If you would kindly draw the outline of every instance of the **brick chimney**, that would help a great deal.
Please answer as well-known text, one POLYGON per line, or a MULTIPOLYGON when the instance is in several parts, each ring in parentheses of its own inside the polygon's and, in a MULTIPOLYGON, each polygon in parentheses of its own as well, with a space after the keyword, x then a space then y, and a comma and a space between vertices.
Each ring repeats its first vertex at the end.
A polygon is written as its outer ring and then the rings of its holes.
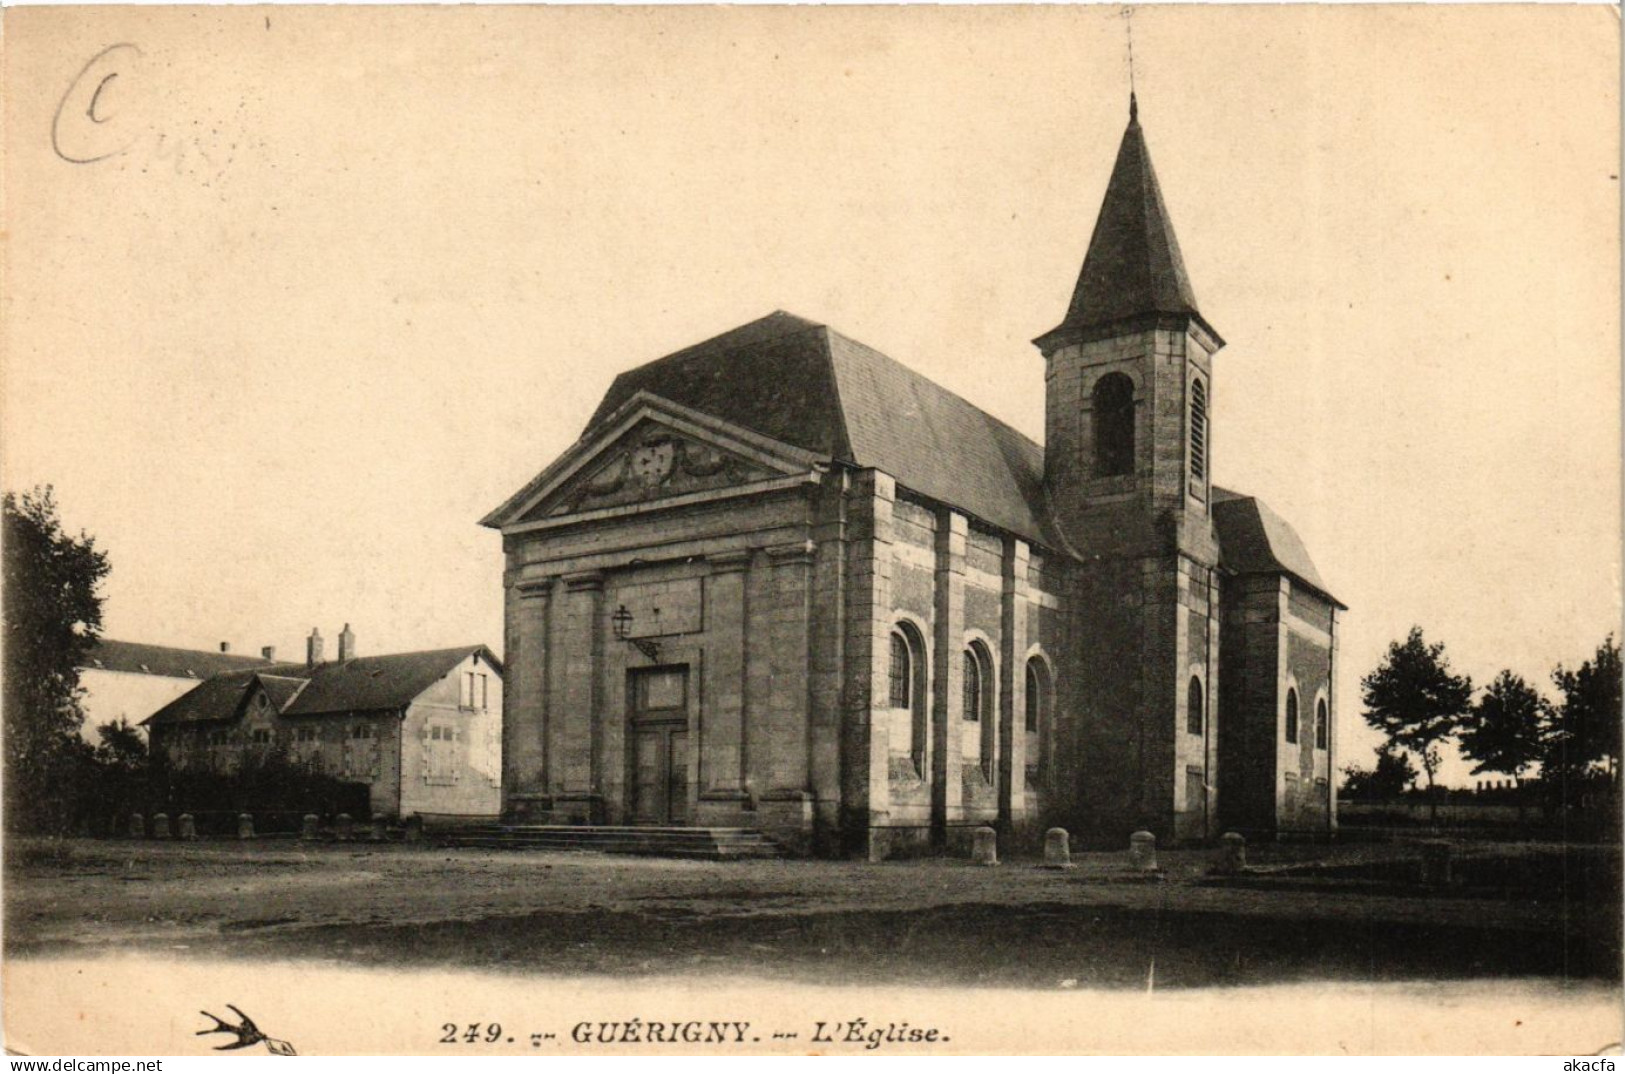
POLYGON ((263 659, 268 662, 275 662, 276 646, 264 646, 261 651, 263 659))
POLYGON ((219 651, 222 653, 229 653, 231 648, 229 641, 221 641, 219 644, 219 651))
POLYGON ((340 662, 351 660, 355 657, 355 636, 348 623, 346 623, 338 636, 338 658, 340 662))
POLYGON ((307 666, 313 668, 317 665, 324 662, 324 640, 321 636, 318 628, 313 627, 311 634, 307 639, 307 666))

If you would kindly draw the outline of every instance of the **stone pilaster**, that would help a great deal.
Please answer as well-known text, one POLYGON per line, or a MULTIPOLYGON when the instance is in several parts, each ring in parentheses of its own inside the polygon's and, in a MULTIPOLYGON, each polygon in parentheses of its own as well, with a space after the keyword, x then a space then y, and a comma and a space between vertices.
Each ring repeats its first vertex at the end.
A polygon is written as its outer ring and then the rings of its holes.
POLYGON ((1220 816, 1225 807, 1220 797, 1221 763, 1219 745, 1223 713, 1219 700, 1222 687, 1222 648, 1223 642, 1221 577, 1218 569, 1204 570, 1206 599, 1205 612, 1207 619, 1207 644, 1203 659, 1205 678, 1204 704, 1205 712, 1203 750, 1208 798, 1205 838, 1213 838, 1221 834, 1220 816))
POLYGON ((555 804, 563 812, 595 822, 600 820, 599 766, 604 618, 602 613, 604 576, 595 570, 564 577, 563 607, 555 620, 554 643, 560 651, 549 714, 554 731, 550 741, 549 776, 556 788, 555 804))
POLYGON ((511 579, 507 592, 505 634, 506 681, 504 685, 503 742, 505 809, 520 806, 514 797, 545 798, 548 792, 548 668, 551 652, 548 637, 553 578, 511 579))
POLYGON ((1177 735, 1183 732, 1176 725, 1178 707, 1176 682, 1184 682, 1178 670, 1182 665, 1186 628, 1179 599, 1179 557, 1157 557, 1140 560, 1142 605, 1140 623, 1137 728, 1139 763, 1136 778, 1136 823, 1154 832, 1166 844, 1174 839, 1182 772, 1176 773, 1178 753, 1177 735))
POLYGON ((744 642, 744 692, 740 766, 742 786, 748 803, 753 805, 763 792, 771 788, 771 700, 773 677, 771 642, 774 619, 774 571, 766 551, 757 548, 752 554, 745 582, 746 620, 744 642))
POLYGON ((812 535, 814 549, 810 584, 818 599, 810 600, 809 679, 807 702, 808 781, 812 797, 815 849, 819 854, 832 855, 849 851, 839 836, 845 820, 842 810, 841 723, 844 713, 847 613, 849 520, 854 495, 851 472, 837 468, 826 475, 815 496, 812 535))
POLYGON ((743 776, 744 747, 745 649, 748 611, 745 580, 751 554, 743 551, 713 555, 709 559, 711 573, 705 584, 709 640, 699 736, 700 790, 701 800, 738 802, 744 799, 743 776))
POLYGON ((768 549, 772 564, 772 601, 765 614, 771 653, 771 686, 767 701, 768 731, 763 737, 770 775, 768 785, 773 792, 807 790, 808 775, 809 610, 814 546, 805 542, 768 549))
POLYGON ((890 851, 883 831, 889 824, 888 727, 875 719, 875 705, 886 698, 891 613, 892 519, 896 484, 891 476, 872 470, 853 475, 846 568, 847 584, 847 611, 842 732, 842 773, 843 827, 851 835, 848 850, 877 861, 890 851))
POLYGON ((1338 828, 1337 767, 1337 730, 1338 708, 1336 702, 1336 670, 1339 646, 1338 621, 1338 609, 1334 607, 1330 609, 1329 624, 1330 643, 1328 655, 1327 684, 1328 733, 1327 750, 1328 783, 1327 798, 1327 831, 1334 836, 1338 828))
POLYGON ((938 512, 935 557, 933 665, 931 708, 932 762, 931 766, 933 837, 939 841, 946 838, 945 823, 960 818, 962 799, 962 725, 965 561, 969 522, 964 515, 945 509, 938 512))
POLYGON ((1275 808, 1275 824, 1278 829, 1290 826, 1296 821, 1296 802, 1288 798, 1285 776, 1288 771, 1298 772, 1301 768, 1298 755, 1303 737, 1302 729, 1305 706, 1299 693, 1299 746, 1288 746, 1285 735, 1285 705, 1288 692, 1292 687, 1292 669, 1289 626, 1291 583, 1284 575, 1276 579, 1275 605, 1276 683, 1274 714, 1275 726, 1273 737, 1275 808))
MULTIPOLYGON (((528 733, 540 735, 542 722, 534 712, 521 716, 523 696, 521 684, 523 656, 520 595, 516 588, 518 571, 510 564, 503 577, 504 595, 503 653, 507 674, 503 692, 504 710, 502 728, 502 808, 505 813, 512 809, 511 796, 530 790, 531 778, 536 774, 527 770, 530 766, 522 755, 522 748, 515 740, 521 724, 526 724, 528 733)), ((537 649, 545 652, 545 646, 537 645, 537 649)))
POLYGON ((1000 650, 998 656, 1000 667, 999 679, 1005 686, 999 698, 999 749, 998 756, 999 820, 1004 832, 1012 832, 1016 824, 1025 818, 1026 735, 1025 730, 1026 694, 1026 654, 1028 647, 1028 569, 1031 550, 1026 542, 1014 537, 1005 537, 1002 561, 1000 650))
POLYGON ((766 673, 759 692, 752 686, 752 708, 760 717, 760 732, 752 735, 750 765, 756 790, 757 823, 788 848, 800 853, 812 850, 815 824, 812 766, 812 736, 813 688, 811 646, 813 631, 812 577, 816 560, 815 545, 809 540, 767 549, 769 568, 754 570, 753 581, 761 580, 762 601, 751 636, 765 649, 758 657, 766 673))

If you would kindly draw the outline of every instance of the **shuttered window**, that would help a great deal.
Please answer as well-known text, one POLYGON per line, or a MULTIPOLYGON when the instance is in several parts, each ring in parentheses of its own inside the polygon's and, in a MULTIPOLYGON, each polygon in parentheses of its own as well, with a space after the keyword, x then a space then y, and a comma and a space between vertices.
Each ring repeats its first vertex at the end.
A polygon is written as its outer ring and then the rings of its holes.
POLYGON ((1199 495, 1204 491, 1206 478, 1207 420, 1207 402, 1205 385, 1202 380, 1197 379, 1192 382, 1190 401, 1190 470, 1192 491, 1199 495))

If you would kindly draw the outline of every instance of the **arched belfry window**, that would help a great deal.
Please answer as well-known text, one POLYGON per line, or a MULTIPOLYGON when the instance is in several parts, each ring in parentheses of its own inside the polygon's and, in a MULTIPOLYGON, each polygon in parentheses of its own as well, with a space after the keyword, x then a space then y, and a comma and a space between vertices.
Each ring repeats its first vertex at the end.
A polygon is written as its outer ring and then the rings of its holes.
POLYGON ((1094 430, 1094 468, 1097 476, 1129 475, 1133 471, 1135 448, 1135 410, 1133 382, 1126 374, 1110 373, 1100 379, 1094 387, 1092 395, 1092 414, 1094 430))
POLYGON ((1204 720, 1205 692, 1200 678, 1193 675, 1189 681, 1187 701, 1187 730, 1189 734, 1198 735, 1203 734, 1204 720))
POLYGON ((1190 464, 1191 486, 1199 494, 1205 486, 1207 467, 1207 400, 1205 384, 1200 378, 1192 382, 1190 401, 1190 464))
POLYGON ((1286 698, 1285 731, 1285 738, 1288 743, 1295 744, 1299 742, 1299 708, 1298 697, 1295 689, 1289 689, 1286 698))
POLYGON ((1329 716, 1326 702, 1324 698, 1317 700, 1315 726, 1315 747, 1322 750, 1327 749, 1329 744, 1329 716))

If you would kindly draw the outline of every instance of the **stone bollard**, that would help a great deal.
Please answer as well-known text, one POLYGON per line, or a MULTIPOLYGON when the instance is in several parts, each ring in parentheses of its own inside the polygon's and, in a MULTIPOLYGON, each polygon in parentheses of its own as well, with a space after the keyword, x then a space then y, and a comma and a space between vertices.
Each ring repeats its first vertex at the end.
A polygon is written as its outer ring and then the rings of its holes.
POLYGON ((1148 831, 1141 830, 1133 833, 1130 838, 1129 859, 1130 867, 1136 870, 1149 872, 1158 870, 1156 854, 1156 839, 1154 834, 1148 831))
POLYGON ((889 833, 880 829, 871 829, 864 840, 864 859, 871 863, 878 863, 887 860, 891 853, 889 833))
POLYGON ((1046 868, 1069 869, 1074 867, 1070 857, 1069 834, 1064 828, 1055 827, 1047 830, 1044 845, 1044 864, 1046 868))
POLYGON ((343 842, 352 839, 354 832, 353 819, 348 813, 339 813, 336 818, 335 825, 337 838, 343 842))
POLYGON ((188 841, 196 839, 195 817, 189 813, 182 813, 177 820, 177 837, 182 840, 188 841))
POLYGON ((1452 881, 1452 845, 1445 841, 1429 841, 1422 844, 1422 859, 1421 882, 1430 885, 1449 885, 1452 881))
POLYGON ((312 840, 318 838, 319 822, 319 817, 312 813, 308 813, 303 816, 300 838, 304 840, 312 840))
POLYGON ((140 839, 145 837, 145 823, 143 815, 138 812, 132 812, 128 819, 128 833, 131 838, 140 839))
POLYGON ((974 829, 973 836, 972 858, 973 864, 984 865, 998 865, 997 846, 997 835, 993 828, 984 826, 974 829))
POLYGON ((1246 840, 1241 834, 1233 831, 1224 833, 1221 838, 1218 855, 1213 871, 1222 875, 1236 875, 1246 871, 1246 840))
POLYGON ((239 815, 237 833, 240 840, 254 839, 256 836, 253 815, 245 812, 239 815))
POLYGON ((160 812, 153 816, 151 837, 155 839, 169 839, 171 834, 168 814, 160 812))
POLYGON ((385 821, 381 818, 374 818, 371 822, 371 839, 376 842, 384 842, 387 837, 387 833, 385 821))

